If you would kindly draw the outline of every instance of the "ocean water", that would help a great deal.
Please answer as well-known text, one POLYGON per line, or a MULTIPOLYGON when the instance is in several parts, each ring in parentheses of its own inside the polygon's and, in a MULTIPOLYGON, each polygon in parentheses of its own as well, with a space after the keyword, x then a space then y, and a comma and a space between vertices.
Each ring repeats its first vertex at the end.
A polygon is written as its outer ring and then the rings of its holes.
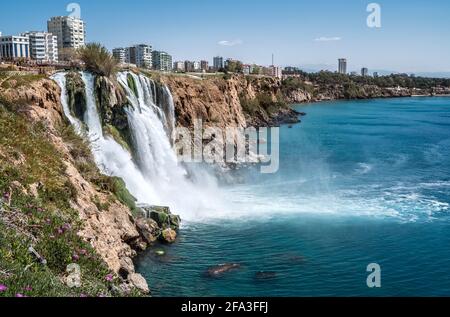
POLYGON ((221 186, 221 192, 230 205, 223 212, 185 222, 177 243, 169 247, 162 245, 155 247, 166 251, 166 256, 155 256, 154 249, 138 256, 137 269, 147 278, 154 296, 450 296, 450 98, 441 97, 329 102, 295 107, 308 114, 299 125, 280 127, 280 170, 275 174, 260 174, 257 168, 242 169, 232 175, 236 183, 221 186), (374 262, 381 266, 381 288, 370 289, 366 286, 367 265, 374 262), (208 268, 223 263, 239 263, 241 267, 218 278, 211 278, 204 273, 208 268), (259 271, 270 272, 269 278, 260 278, 259 271))

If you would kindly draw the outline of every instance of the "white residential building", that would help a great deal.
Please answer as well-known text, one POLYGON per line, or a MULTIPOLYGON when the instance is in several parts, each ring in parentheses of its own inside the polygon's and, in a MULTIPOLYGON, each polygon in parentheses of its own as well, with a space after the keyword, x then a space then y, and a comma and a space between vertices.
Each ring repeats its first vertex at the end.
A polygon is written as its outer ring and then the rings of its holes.
POLYGON ((50 33, 44 32, 28 32, 21 35, 29 38, 30 50, 30 55, 31 59, 36 60, 42 62, 58 62, 58 55, 57 36, 50 33))
POLYGON ((56 36, 58 41, 58 48, 60 51, 65 48, 71 48, 76 49, 85 45, 86 36, 85 29, 85 24, 83 20, 74 17, 64 16, 60 16, 58 17, 52 17, 47 23, 48 28, 48 32, 56 36))
POLYGON ((0 36, 0 58, 3 59, 13 60, 14 59, 23 58, 27 59, 30 58, 30 45, 29 38, 25 36, 0 36))
POLYGON ((282 79, 282 69, 281 67, 273 66, 273 65, 269 67, 269 75, 277 78, 282 79))
POLYGON ((135 64, 137 67, 151 69, 152 67, 152 47, 149 45, 143 44, 140 44, 127 48, 126 57, 126 61, 131 64, 135 64))
POLYGON ((114 57, 118 62, 123 64, 128 62, 127 59, 127 49, 125 48, 116 48, 112 50, 112 52, 114 57))
POLYGON ((197 61, 194 61, 193 64, 194 71, 200 71, 201 69, 201 63, 197 61))
POLYGON ((183 61, 177 61, 175 62, 173 67, 174 71, 184 72, 185 70, 185 62, 183 61))

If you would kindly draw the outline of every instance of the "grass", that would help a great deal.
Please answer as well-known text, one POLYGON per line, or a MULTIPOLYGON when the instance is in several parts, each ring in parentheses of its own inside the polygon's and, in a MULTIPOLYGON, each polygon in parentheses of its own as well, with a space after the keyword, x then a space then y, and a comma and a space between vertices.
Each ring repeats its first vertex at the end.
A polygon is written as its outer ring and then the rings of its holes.
MULTIPOLYGON (((31 83, 47 78, 46 75, 40 74, 23 74, 21 75, 17 74, 10 77, 5 81, 1 83, 1 88, 6 89, 15 89, 19 88, 23 86, 29 86, 31 83)), ((6 78, 6 76, 2 78, 6 78)))
MULTIPOLYGON (((128 207, 132 212, 136 212, 136 200, 129 192, 123 180, 117 177, 113 177, 101 174, 100 171, 95 163, 88 141, 78 135, 72 127, 68 126, 69 127, 61 127, 59 132, 65 143, 69 148, 70 153, 77 169, 80 172, 84 179, 96 185, 98 190, 108 193, 113 194, 115 198, 128 207)), ((106 210, 109 202, 103 203, 97 198, 93 197, 94 202, 100 210, 106 210)), ((119 133, 116 129, 110 126, 110 130, 114 133, 119 133)), ((128 145, 120 138, 125 145, 128 145)))
MULTIPOLYGON (((0 254, 0 283, 7 287, 6 291, 0 292, 0 296, 15 296, 21 294, 28 296, 139 296, 135 291, 129 294, 116 292, 119 280, 107 281, 106 276, 111 273, 105 264, 88 243, 84 242, 78 235, 82 225, 77 211, 72 208, 71 202, 78 194, 65 173, 64 158, 48 140, 47 130, 44 125, 32 123, 20 115, 10 111, 0 105, 0 199, 0 254), (66 274, 66 266, 72 263, 80 265, 82 288, 71 288, 62 282, 66 274), (27 250, 31 246, 47 261, 47 265, 40 264, 27 250), (31 190, 36 183, 37 197, 31 190)), ((115 192, 122 200, 132 204, 118 180, 101 175, 93 162, 89 147, 85 141, 76 135, 72 128, 61 128, 60 133, 69 146, 71 154, 79 166, 84 165, 84 173, 90 177, 99 179, 112 185, 115 192)), ((102 209, 109 207, 103 203, 102 209)))

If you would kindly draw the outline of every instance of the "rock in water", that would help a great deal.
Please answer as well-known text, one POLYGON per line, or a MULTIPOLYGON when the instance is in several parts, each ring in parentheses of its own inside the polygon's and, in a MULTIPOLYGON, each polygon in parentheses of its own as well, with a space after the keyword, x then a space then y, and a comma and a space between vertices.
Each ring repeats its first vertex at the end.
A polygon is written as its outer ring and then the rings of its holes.
POLYGON ((177 235, 176 231, 170 228, 166 228, 168 229, 163 230, 161 235, 161 239, 165 242, 170 243, 174 243, 176 240, 177 235))
POLYGON ((156 206, 143 205, 139 206, 143 212, 142 213, 145 218, 149 218, 153 220, 157 223, 159 227, 163 229, 170 228, 177 231, 179 229, 181 220, 179 216, 172 214, 169 207, 161 206, 156 206))
MULTIPOLYGON (((145 251, 147 249, 148 245, 146 241, 145 242, 143 238, 139 238, 135 240, 131 242, 130 241, 130 246, 132 246, 132 248, 138 251, 145 251)), ((141 234, 142 236, 142 233, 141 234)))
POLYGON ((239 269, 241 266, 240 264, 232 263, 228 263, 226 264, 222 264, 209 268, 207 272, 207 275, 211 277, 218 277, 224 274, 233 270, 239 269))
POLYGON ((160 235, 161 234, 161 230, 157 222, 152 219, 140 218, 136 220, 136 225, 141 235, 148 243, 152 243, 156 241, 160 235))
POLYGON ((276 272, 267 271, 269 272, 264 271, 260 271, 255 274, 255 279, 260 280, 267 280, 276 278, 277 275, 276 272))
POLYGON ((150 292, 149 286, 148 285, 145 279, 142 275, 135 273, 128 275, 128 280, 130 283, 132 285, 139 290, 145 294, 149 294, 150 292))

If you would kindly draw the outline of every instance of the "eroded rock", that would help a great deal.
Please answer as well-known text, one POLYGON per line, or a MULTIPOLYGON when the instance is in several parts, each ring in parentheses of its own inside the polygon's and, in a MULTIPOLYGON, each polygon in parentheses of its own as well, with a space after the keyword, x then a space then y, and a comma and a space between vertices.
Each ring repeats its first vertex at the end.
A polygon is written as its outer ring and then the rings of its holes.
POLYGON ((176 231, 170 228, 166 228, 168 229, 163 230, 161 235, 160 237, 163 242, 169 243, 173 243, 176 241, 177 235, 176 231))
POLYGON ((157 222, 152 219, 140 218, 136 220, 136 225, 140 234, 144 238, 147 243, 154 243, 159 237, 161 233, 161 230, 157 222))
POLYGON ((225 263, 227 264, 222 264, 212 267, 207 270, 207 275, 211 277, 219 277, 226 273, 241 268, 241 265, 236 263, 225 263))
POLYGON ((133 262, 131 258, 127 257, 124 257, 120 259, 120 268, 118 273, 122 278, 127 279, 127 277, 131 274, 135 273, 134 263, 133 262))
POLYGON ((128 280, 132 286, 133 286, 145 294, 149 294, 150 292, 150 290, 147 282, 143 276, 141 274, 133 273, 128 276, 128 280))

